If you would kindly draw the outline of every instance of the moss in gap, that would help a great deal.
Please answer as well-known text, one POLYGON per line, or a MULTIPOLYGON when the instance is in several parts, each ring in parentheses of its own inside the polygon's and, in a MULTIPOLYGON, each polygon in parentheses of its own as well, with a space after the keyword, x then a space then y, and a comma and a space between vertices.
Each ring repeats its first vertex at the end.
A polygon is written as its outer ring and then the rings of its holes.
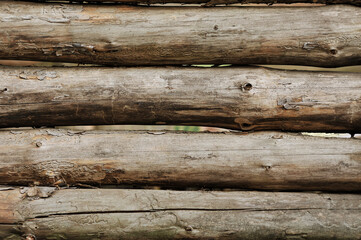
POLYGON ((201 130, 202 129, 198 126, 180 126, 176 125, 178 126, 174 126, 174 130, 177 131, 195 132, 200 132, 201 130))

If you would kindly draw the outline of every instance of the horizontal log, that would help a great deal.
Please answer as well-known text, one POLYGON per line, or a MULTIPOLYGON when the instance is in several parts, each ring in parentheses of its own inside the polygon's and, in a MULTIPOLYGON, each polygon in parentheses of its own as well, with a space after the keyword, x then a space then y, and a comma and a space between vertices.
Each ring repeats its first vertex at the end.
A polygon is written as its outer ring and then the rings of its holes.
POLYGON ((17 131, 0 131, 0 184, 27 185, 31 184, 52 186, 68 184, 74 186, 85 184, 94 185, 119 184, 123 185, 144 186, 154 185, 175 188, 200 187, 275 190, 314 190, 337 191, 361 191, 361 139, 330 139, 292 134, 272 132, 246 134, 202 133, 185 134, 166 132, 103 132, 99 131, 89 132, 74 132, 63 130, 45 129, 43 130, 17 131))
POLYGON ((24 239, 20 236, 31 236, 35 239, 189 239, 339 239, 359 239, 361 235, 360 227, 361 195, 336 194, 294 193, 240 192, 204 192, 152 190, 78 189, 59 190, 52 193, 48 189, 30 188, 18 190, 0 191, 0 236, 4 239, 24 239))
POLYGON ((361 0, 85 0, 26 0, 24 1, 41 2, 60 2, 83 3, 94 3, 98 4, 103 3, 113 3, 136 4, 163 4, 170 3, 193 4, 199 4, 206 3, 202 6, 214 6, 224 4, 247 4, 251 3, 262 4, 289 4, 300 3, 323 4, 344 4, 361 5, 361 0))
POLYGON ((0 59, 34 60, 101 64, 110 65, 159 65, 184 64, 289 64, 331 67, 361 64, 361 39, 358 31, 361 27, 361 11, 358 7, 341 5, 320 7, 246 8, 233 7, 218 9, 191 7, 180 8, 170 7, 135 7, 115 5, 100 6, 94 5, 76 5, 42 4, 27 2, 0 1, 0 59))
POLYGON ((24 68, 0 67, 0 127, 113 124, 153 124, 158 123, 214 126, 245 130, 321 131, 326 132, 361 132, 361 82, 359 73, 310 72, 282 71, 258 68, 155 68, 24 68))

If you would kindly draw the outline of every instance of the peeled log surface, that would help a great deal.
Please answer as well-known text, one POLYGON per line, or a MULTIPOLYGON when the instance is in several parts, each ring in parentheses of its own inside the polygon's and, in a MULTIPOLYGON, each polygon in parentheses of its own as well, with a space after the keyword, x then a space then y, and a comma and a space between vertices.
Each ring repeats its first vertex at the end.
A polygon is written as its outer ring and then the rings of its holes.
MULTIPOLYGON (((361 0, 86 0, 87 3, 121 3, 151 4, 157 4, 174 3, 191 4, 195 4, 206 3, 205 6, 213 6, 221 4, 234 4, 238 3, 245 4, 253 3, 262 4, 291 4, 296 3, 329 4, 344 4, 361 5, 361 0)), ((31 0, 27 1, 40 2, 64 2, 64 0, 31 0)), ((82 3, 86 1, 82 0, 65 0, 66 1, 74 3, 82 3)))
POLYGON ((201 8, 197 7, 135 7, 115 5, 98 6, 94 5, 75 5, 43 4, 27 2, 0 1, 0 59, 36 60, 114 65, 159 65, 182 64, 282 64, 307 65, 330 67, 361 64, 361 40, 359 32, 361 25, 361 11, 358 7, 348 6, 302 7, 297 8, 289 7, 276 8, 256 7, 201 8))
POLYGON ((79 132, 51 129, 43 130, 17 131, 0 131, 0 183, 14 185, 44 185, 51 186, 67 184, 72 185, 85 184, 94 185, 119 184, 123 185, 144 186, 154 185, 174 188, 205 187, 274 190, 294 190, 361 191, 361 139, 330 139, 275 132, 263 132, 249 134, 223 133, 183 133, 161 132, 156 133, 115 131, 103 132, 99 131, 79 132))
POLYGON ((4 239, 19 239, 23 235, 32 235, 39 239, 219 239, 359 239, 361 235, 361 195, 341 194, 245 192, 210 192, 146 190, 94 189, 87 190, 79 189, 58 190, 50 194, 48 189, 38 189, 0 191, 0 236, 4 239), (36 196, 46 192, 41 199, 36 196))
POLYGON ((172 67, 124 68, 38 68, 0 67, 0 127, 80 125, 115 124, 168 124, 213 126, 245 130, 319 131, 326 132, 361 132, 361 82, 359 73, 310 72, 294 71, 282 71, 259 68, 176 68, 172 67))

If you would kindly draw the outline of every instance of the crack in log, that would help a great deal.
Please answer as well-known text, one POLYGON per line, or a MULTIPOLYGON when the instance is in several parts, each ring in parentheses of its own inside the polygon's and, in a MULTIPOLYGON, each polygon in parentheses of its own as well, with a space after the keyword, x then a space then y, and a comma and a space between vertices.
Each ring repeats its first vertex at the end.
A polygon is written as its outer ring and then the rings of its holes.
POLYGON ((31 218, 27 218, 25 221, 34 219, 43 218, 47 218, 55 216, 68 216, 75 215, 98 214, 103 214, 126 213, 151 213, 158 212, 179 211, 196 211, 219 212, 239 211, 246 212, 265 212, 288 211, 299 211, 320 210, 337 211, 342 210, 351 211, 360 209, 356 208, 351 208, 343 209, 333 208, 329 209, 323 208, 288 208, 266 209, 249 209, 245 208, 225 209, 217 209, 197 208, 171 208, 167 209, 160 209, 138 210, 127 210, 105 211, 84 211, 78 212, 60 213, 56 213, 43 215, 39 215, 31 218))

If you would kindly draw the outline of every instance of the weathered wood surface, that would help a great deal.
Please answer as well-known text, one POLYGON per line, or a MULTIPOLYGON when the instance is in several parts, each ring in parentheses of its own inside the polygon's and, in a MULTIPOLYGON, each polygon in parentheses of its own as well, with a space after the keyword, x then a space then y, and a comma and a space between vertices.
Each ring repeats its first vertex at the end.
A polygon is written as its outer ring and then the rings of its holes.
POLYGON ((361 88, 360 73, 349 73, 281 71, 259 68, 171 68, 161 68, 25 68, 0 67, 0 127, 72 125, 121 124, 153 124, 157 123, 214 126, 245 130, 319 131, 328 132, 361 132, 361 88))
POLYGON ((110 131, 106 132, 69 132, 65 130, 46 129, 42 130, 18 131, 0 131, 0 184, 25 185, 37 184, 50 186, 67 184, 72 185, 85 184, 96 185, 115 184, 141 186, 155 185, 175 188, 196 187, 205 187, 274 190, 314 190, 337 191, 361 191, 361 139, 330 139, 275 132, 255 133, 250 134, 222 133, 214 134, 200 133, 186 134, 166 132, 159 133, 110 131))
POLYGON ((204 192, 148 190, 93 189, 89 190, 79 189, 58 190, 50 194, 49 190, 33 189, 0 191, 0 236, 4 239, 19 239, 23 235, 32 235, 39 239, 176 239, 328 239, 359 239, 361 235, 361 195, 339 194, 291 193, 247 192, 204 192), (40 193, 44 198, 37 198, 40 193))
POLYGON ((170 3, 193 4, 197 4, 206 3, 202 6, 213 6, 223 4, 235 4, 239 3, 244 4, 254 3, 259 4, 289 4, 300 3, 323 4, 344 4, 361 5, 361 0, 85 0, 28 0, 26 1, 39 2, 60 2, 83 3, 85 2, 90 3, 98 3, 96 4, 105 3, 114 3, 137 4, 163 4, 170 3))
POLYGON ((149 65, 225 63, 232 64, 286 64, 309 65, 331 67, 361 64, 361 40, 359 32, 361 25, 361 11, 358 7, 341 5, 320 7, 280 8, 257 7, 253 8, 231 7, 222 9, 190 7, 179 8, 171 7, 136 7, 113 5, 108 6, 59 4, 44 4, 25 2, 0 1, 0 59, 36 60, 117 65, 149 65))

